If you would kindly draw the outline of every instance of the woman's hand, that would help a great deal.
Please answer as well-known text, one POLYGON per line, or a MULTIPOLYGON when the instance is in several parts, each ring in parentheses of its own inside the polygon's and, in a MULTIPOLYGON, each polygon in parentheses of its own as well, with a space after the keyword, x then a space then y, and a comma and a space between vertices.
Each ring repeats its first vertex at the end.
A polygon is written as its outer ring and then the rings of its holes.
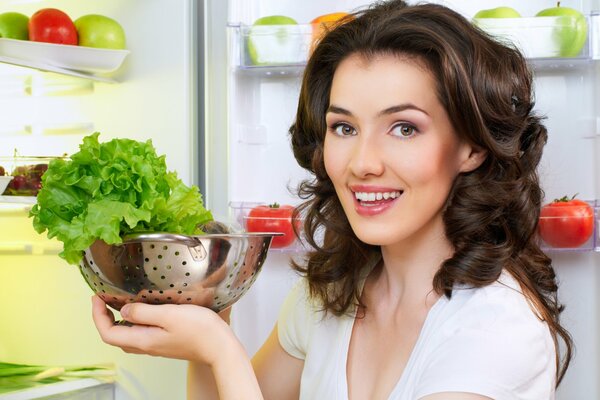
POLYGON ((121 310, 122 319, 134 324, 133 326, 114 325, 114 317, 102 299, 95 295, 92 299, 93 307, 93 319, 102 339, 105 343, 119 347, 128 353, 143 354, 196 361, 213 367, 219 359, 225 358, 248 357, 228 324, 229 310, 222 312, 220 316, 210 309, 193 305, 153 305, 142 303, 133 303, 125 305, 121 310))

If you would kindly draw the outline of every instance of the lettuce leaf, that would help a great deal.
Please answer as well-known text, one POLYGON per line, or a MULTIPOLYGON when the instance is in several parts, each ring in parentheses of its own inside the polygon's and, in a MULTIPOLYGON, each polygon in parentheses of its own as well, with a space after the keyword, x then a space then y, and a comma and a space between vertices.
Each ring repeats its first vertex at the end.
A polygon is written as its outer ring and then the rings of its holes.
POLYGON ((109 244, 120 244, 124 235, 137 232, 165 232, 185 234, 201 234, 199 226, 213 219, 211 213, 204 208, 201 194, 196 186, 187 187, 174 172, 167 171, 165 157, 157 155, 151 141, 140 142, 129 139, 116 139, 100 144, 97 132, 84 138, 79 151, 66 159, 57 159, 50 162, 48 169, 42 177, 42 188, 37 196, 37 202, 30 212, 35 230, 39 233, 46 231, 48 238, 57 238, 65 246, 59 255, 71 264, 79 264, 83 253, 95 240, 100 239, 109 244))

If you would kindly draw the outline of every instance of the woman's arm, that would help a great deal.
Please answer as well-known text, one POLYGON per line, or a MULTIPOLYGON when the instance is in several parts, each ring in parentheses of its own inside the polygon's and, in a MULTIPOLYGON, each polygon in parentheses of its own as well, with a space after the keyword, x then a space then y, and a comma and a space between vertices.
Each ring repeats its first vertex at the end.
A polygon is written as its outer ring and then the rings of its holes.
MULTIPOLYGON (((300 379, 304 363, 303 361, 289 355, 280 345, 277 334, 277 327, 275 327, 266 341, 261 348, 252 359, 252 366, 262 394, 266 400, 273 399, 282 400, 299 398, 300 386, 300 379)), ((218 389, 212 371, 208 366, 195 362, 190 362, 188 369, 188 400, 211 399, 219 399, 218 395, 222 390, 218 389)), ((229 382, 238 385, 234 377, 228 376, 229 382)), ((246 394, 243 398, 251 398, 246 394)))
POLYGON ((199 371, 203 379, 195 380, 201 388, 205 388, 214 395, 217 391, 221 400, 238 399, 263 399, 249 359, 243 347, 227 323, 212 311, 206 308, 190 305, 152 305, 141 303, 128 304, 121 311, 122 317, 135 325, 131 326, 114 325, 114 316, 98 296, 93 296, 93 319, 103 341, 107 343, 121 348, 126 352, 189 360, 203 367, 199 371), (202 381, 210 383, 207 387, 202 381), (214 378, 210 379, 210 371, 214 378))

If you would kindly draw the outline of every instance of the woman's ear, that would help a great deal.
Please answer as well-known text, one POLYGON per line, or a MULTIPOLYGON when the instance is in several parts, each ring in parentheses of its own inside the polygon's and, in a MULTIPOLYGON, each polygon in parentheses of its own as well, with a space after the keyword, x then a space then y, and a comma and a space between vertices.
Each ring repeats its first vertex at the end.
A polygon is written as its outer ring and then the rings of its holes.
POLYGON ((459 171, 462 173, 466 172, 470 172, 478 168, 484 161, 487 157, 488 152, 484 149, 473 145, 468 145, 468 154, 466 158, 462 162, 459 171))

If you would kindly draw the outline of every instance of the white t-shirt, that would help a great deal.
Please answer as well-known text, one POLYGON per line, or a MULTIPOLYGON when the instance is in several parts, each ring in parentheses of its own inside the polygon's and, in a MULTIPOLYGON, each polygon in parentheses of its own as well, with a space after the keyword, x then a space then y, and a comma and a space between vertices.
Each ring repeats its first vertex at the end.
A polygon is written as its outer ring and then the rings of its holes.
MULTIPOLYGON (((456 288, 450 300, 442 295, 430 310, 405 368, 389 397, 390 400, 415 400, 431 394, 443 392, 466 392, 479 394, 498 400, 528 399, 535 400, 553 399, 556 380, 555 347, 548 326, 538 318, 521 292, 518 283, 507 273, 503 273, 498 281, 484 288, 456 288)), ((289 354, 304 361, 301 383, 300 399, 310 400, 323 399, 347 399, 346 362, 354 318, 350 316, 337 317, 330 313, 324 314, 308 296, 308 284, 302 277, 285 300, 278 319, 278 334, 281 345, 289 354)))

